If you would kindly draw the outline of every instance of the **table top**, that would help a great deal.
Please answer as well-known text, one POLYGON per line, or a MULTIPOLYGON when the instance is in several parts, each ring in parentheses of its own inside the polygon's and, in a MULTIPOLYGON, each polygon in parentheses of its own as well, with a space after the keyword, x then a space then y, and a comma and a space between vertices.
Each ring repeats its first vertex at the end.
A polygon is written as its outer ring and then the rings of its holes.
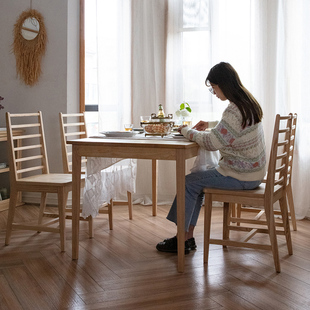
POLYGON ((188 140, 174 139, 167 139, 158 137, 157 139, 151 139, 143 138, 145 139, 125 138, 88 138, 78 139, 67 141, 68 144, 79 145, 105 145, 105 146, 109 145, 113 146, 118 145, 123 145, 124 147, 133 146, 143 146, 147 147, 152 146, 156 146, 164 148, 166 147, 181 148, 187 148, 198 147, 197 143, 188 140))
POLYGON ((182 152, 185 159, 191 158, 197 155, 199 147, 197 143, 186 140, 170 139, 164 139, 160 138, 156 139, 135 139, 123 138, 112 139, 90 138, 85 138, 83 139, 79 139, 68 141, 68 143, 79 147, 79 156, 94 157, 128 158, 147 159, 177 160, 178 155, 178 151, 182 152))

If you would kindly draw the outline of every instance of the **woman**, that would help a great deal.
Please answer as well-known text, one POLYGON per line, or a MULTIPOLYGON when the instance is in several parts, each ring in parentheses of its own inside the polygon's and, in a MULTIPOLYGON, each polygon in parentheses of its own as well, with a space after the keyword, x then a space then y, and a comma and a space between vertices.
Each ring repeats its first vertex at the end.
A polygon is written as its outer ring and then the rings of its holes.
MULTIPOLYGON (((185 205, 185 253, 195 249, 194 229, 196 225, 204 196, 203 188, 213 188, 235 190, 255 189, 259 185, 265 176, 266 168, 266 160, 264 136, 262 122, 263 113, 259 104, 249 91, 243 86, 235 69, 228 63, 222 62, 212 67, 205 82, 211 93, 215 95, 222 101, 229 100, 229 104, 223 113, 222 118, 215 128, 208 132, 204 131, 208 126, 208 122, 200 121, 191 129, 183 125, 178 130, 189 140, 197 142, 203 148, 210 151, 219 150, 221 157, 217 167, 192 173, 186 176, 185 205)), ((177 253, 177 236, 159 242, 156 247, 158 251, 177 253)), ((168 215, 167 219, 177 224, 177 208, 175 199, 168 215)))

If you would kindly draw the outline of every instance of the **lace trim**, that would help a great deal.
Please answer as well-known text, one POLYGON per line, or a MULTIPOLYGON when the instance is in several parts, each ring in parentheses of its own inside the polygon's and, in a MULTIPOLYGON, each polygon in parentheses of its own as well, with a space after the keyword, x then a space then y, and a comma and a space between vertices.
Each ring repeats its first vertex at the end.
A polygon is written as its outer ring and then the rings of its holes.
POLYGON ((100 158, 87 158, 87 170, 86 174, 83 201, 82 216, 85 218, 89 216, 95 217, 98 215, 100 206, 104 203, 108 202, 112 199, 115 200, 122 194, 129 192, 135 193, 136 189, 137 160, 135 159, 100 158))

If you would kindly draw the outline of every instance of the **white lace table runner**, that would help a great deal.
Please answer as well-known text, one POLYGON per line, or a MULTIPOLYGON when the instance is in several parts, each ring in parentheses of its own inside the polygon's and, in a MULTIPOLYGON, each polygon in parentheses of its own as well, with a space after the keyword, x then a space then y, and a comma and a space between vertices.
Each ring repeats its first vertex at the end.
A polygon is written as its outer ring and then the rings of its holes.
POLYGON ((87 170, 86 174, 83 201, 82 216, 85 218, 91 215, 93 218, 98 215, 100 206, 104 203, 110 201, 111 199, 116 200, 121 195, 127 194, 127 191, 135 194, 136 188, 137 159, 125 159, 93 157, 87 157, 87 170))

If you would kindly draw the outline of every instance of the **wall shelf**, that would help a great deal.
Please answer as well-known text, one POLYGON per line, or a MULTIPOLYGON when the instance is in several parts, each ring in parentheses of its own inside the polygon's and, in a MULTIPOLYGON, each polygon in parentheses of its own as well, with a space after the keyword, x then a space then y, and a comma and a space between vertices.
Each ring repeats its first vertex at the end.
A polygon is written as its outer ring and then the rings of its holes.
POLYGON ((9 171, 9 167, 5 167, 7 168, 0 168, 0 173, 10 172, 9 171))
MULTIPOLYGON (((0 200, 0 212, 8 209, 9 207, 9 205, 10 199, 0 200)), ((6 128, 0 128, 0 143, 3 142, 7 142, 7 135, 6 128)), ((9 167, 5 167, 7 168, 0 168, 0 174, 3 173, 8 172, 10 171, 9 167)), ((19 135, 24 131, 22 130, 13 130, 13 134, 14 136, 19 135)), ((20 192, 18 200, 17 205, 21 205, 22 203, 21 197, 21 193, 20 192)))

